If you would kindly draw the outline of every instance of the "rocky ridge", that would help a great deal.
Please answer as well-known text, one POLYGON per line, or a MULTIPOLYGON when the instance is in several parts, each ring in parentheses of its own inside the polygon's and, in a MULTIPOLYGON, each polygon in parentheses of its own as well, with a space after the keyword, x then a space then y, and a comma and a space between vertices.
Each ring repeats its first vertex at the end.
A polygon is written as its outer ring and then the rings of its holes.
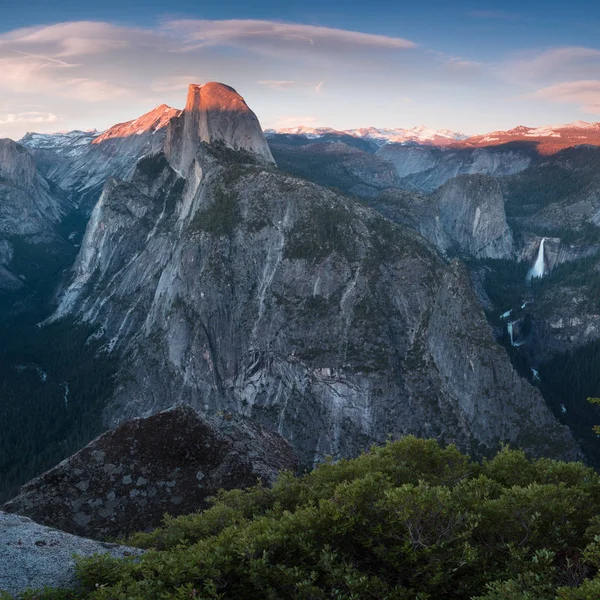
POLYGON ((483 174, 498 177, 521 172, 529 166, 535 158, 535 151, 533 147, 508 145, 489 148, 469 148, 412 146, 389 144, 377 150, 377 156, 393 164, 403 187, 429 193, 434 191, 447 181, 459 175, 483 174))
POLYGON ((50 180, 66 192, 84 215, 89 215, 98 199, 104 184, 110 176, 126 179, 131 175, 138 160, 142 157, 157 151, 162 147, 166 133, 166 127, 171 119, 179 114, 179 110, 162 105, 140 117, 128 122, 116 125, 101 134, 94 132, 71 132, 67 134, 27 134, 20 142, 31 150, 41 172, 50 180))
POLYGON ((484 175, 463 175, 452 179, 438 189, 433 197, 438 209, 440 225, 460 251, 475 258, 509 259, 513 257, 513 234, 507 222, 502 191, 497 179, 484 175))

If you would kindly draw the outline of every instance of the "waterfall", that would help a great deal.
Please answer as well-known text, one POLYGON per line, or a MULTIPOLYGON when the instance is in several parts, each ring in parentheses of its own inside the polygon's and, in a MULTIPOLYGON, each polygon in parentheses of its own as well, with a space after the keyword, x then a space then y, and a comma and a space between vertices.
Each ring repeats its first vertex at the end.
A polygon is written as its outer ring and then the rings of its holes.
POLYGON ((539 248, 537 257, 535 262, 533 266, 529 271, 527 275, 527 282, 530 282, 532 278, 539 278, 544 276, 545 272, 545 263, 544 252, 545 238, 542 238, 539 248))
POLYGON ((509 322, 507 325, 507 330, 510 337, 510 340, 511 346, 514 346, 513 331, 513 322, 509 322))

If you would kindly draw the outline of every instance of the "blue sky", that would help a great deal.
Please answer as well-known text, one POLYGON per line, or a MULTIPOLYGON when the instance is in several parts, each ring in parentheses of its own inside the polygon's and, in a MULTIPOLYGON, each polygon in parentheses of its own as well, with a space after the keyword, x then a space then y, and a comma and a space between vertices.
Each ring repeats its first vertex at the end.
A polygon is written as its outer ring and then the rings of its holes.
POLYGON ((577 120, 600 121, 600 3, 578 0, 566 2, 508 1, 500 3, 432 1, 410 2, 375 0, 367 2, 308 0, 294 3, 269 0, 214 2, 137 0, 96 2, 28 0, 25 10, 15 3, 3 8, 0 35, 0 136, 20 137, 27 130, 47 131, 98 127, 133 118, 163 102, 179 107, 184 104, 186 83, 216 79, 237 87, 265 126, 326 125, 341 128, 368 126, 410 127, 419 124, 474 133, 509 128, 518 124, 539 125, 577 120))

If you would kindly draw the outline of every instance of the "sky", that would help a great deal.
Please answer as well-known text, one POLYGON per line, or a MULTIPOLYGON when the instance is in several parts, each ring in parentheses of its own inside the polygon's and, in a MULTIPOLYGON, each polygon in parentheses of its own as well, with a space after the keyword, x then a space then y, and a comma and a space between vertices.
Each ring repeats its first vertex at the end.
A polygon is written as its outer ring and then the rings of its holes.
POLYGON ((342 129, 361 127, 412 127, 420 124, 472 134, 511 128, 519 124, 536 126, 580 120, 600 122, 600 3, 593 0, 484 2, 480 1, 326 0, 279 1, 271 0, 204 2, 185 0, 106 0, 89 4, 77 0, 32 0, 3 7, 0 25, 0 137, 20 138, 27 131, 49 132, 76 129, 102 129, 137 117, 163 103, 179 108, 184 106, 187 84, 218 80, 238 89, 265 127, 326 126, 342 129))

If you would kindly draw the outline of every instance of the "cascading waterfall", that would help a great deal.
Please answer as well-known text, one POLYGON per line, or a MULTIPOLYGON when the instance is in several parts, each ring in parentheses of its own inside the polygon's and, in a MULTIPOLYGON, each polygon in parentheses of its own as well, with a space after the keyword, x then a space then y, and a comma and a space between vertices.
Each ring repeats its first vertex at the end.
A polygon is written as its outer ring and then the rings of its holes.
POLYGON ((513 322, 509 322, 507 325, 507 330, 510 337, 510 340, 511 346, 514 346, 513 329, 513 322))
POLYGON ((544 252, 545 238, 542 238, 539 248, 537 257, 535 262, 533 266, 529 271, 526 278, 527 282, 530 282, 532 278, 539 278, 544 276, 545 272, 545 261, 544 252))

